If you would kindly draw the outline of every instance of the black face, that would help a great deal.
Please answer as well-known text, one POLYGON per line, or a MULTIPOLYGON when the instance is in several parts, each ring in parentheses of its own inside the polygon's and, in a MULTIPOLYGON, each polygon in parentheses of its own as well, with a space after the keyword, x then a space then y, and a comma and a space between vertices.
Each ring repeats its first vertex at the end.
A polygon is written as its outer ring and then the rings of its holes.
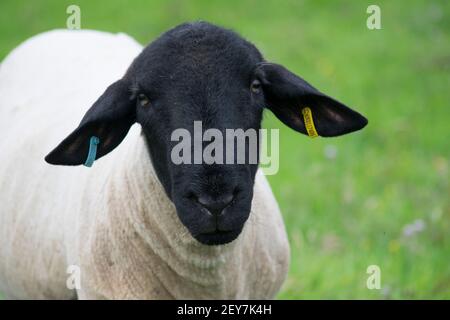
MULTIPOLYGON (((246 160, 244 164, 215 163, 211 164, 175 163, 172 158, 172 150, 179 141, 172 141, 172 135, 176 130, 185 129, 194 138, 194 121, 201 121, 203 133, 208 129, 217 129, 226 137, 225 129, 260 129, 263 109, 268 106, 280 120, 297 131, 306 134, 305 122, 301 115, 302 106, 311 108, 318 134, 322 136, 334 136, 361 129, 368 122, 365 118, 337 101, 321 93, 306 82, 281 66, 264 62, 262 56, 254 46, 234 33, 207 23, 183 24, 167 32, 151 44, 136 58, 123 78, 111 85, 86 114, 79 127, 46 157, 47 162, 54 164, 75 165, 84 163, 89 147, 89 137, 94 136, 100 137, 97 158, 101 157, 116 147, 124 138, 130 126, 136 121, 142 125, 154 168, 167 194, 176 207, 179 218, 195 239, 204 244, 211 245, 225 244, 239 236, 250 213, 257 163, 250 163, 250 140, 246 140, 246 160)), ((223 149, 235 159, 242 150, 237 150, 236 143, 234 149, 223 149)), ((210 142, 201 142, 204 148, 210 142)), ((190 158, 194 159, 194 148, 190 158)))
MULTIPOLYGON (((171 158, 171 153, 178 141, 171 141, 171 135, 176 130, 182 128, 190 132, 190 136, 194 138, 194 121, 201 121, 203 131, 213 128, 220 130, 226 136, 225 129, 260 129, 264 99, 261 91, 256 89, 255 66, 263 60, 257 49, 247 42, 228 31, 204 25, 193 31, 188 25, 171 31, 171 37, 163 37, 154 42, 133 64, 128 73, 134 82, 133 89, 136 98, 136 120, 141 124, 148 142, 151 157, 158 176, 168 195, 175 204, 179 218, 197 240, 205 244, 222 244, 234 240, 240 233, 249 215, 253 191, 253 185, 257 164, 209 164, 174 164, 171 158), (168 52, 161 58, 160 52, 168 52)), ((234 154, 238 153, 235 144, 234 154)))

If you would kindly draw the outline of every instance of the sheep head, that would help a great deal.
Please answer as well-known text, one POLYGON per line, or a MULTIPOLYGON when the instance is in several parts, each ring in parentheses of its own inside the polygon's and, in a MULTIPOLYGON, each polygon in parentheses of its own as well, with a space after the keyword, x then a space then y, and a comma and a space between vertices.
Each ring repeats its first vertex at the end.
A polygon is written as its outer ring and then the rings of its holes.
POLYGON ((146 47, 130 66, 124 77, 111 85, 86 113, 79 126, 45 158, 48 163, 59 165, 79 165, 85 163, 91 147, 92 136, 99 142, 93 158, 98 159, 113 150, 125 137, 132 124, 136 122, 142 126, 152 163, 167 195, 175 205, 179 218, 195 239, 206 245, 218 245, 227 243, 237 238, 250 214, 254 181, 258 165, 259 134, 254 140, 244 138, 244 149, 240 150, 237 144, 229 149, 226 130, 258 131, 261 125, 263 110, 268 107, 284 124, 301 133, 329 137, 349 133, 363 128, 368 122, 364 117, 336 100, 320 92, 305 81, 280 65, 266 62, 256 47, 233 32, 210 24, 201 22, 181 25, 167 32, 146 47), (223 145, 224 152, 218 155, 216 149, 214 156, 217 161, 199 161, 195 148, 180 148, 179 141, 185 135, 202 149, 207 148, 208 140, 223 145), (174 152, 178 147, 184 161, 174 161, 174 152), (309 124, 302 112, 304 108, 315 121, 309 124), (242 155, 245 162, 226 161, 235 160, 242 155), (221 133, 225 140, 216 141, 221 133), (200 123, 200 139, 197 131, 200 123), (210 137, 204 139, 207 131, 210 137))

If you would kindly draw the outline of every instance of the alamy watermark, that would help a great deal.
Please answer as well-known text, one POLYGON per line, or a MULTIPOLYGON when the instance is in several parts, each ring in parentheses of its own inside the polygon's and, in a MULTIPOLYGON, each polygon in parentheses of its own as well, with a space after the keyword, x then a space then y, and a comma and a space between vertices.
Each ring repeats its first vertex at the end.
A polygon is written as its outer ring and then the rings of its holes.
POLYGON ((379 266, 377 265, 369 265, 367 268, 366 273, 370 275, 367 279, 366 283, 366 287, 370 290, 377 290, 381 289, 381 270, 379 266))
POLYGON ((77 5, 69 5, 66 9, 66 13, 69 14, 68 19, 67 17, 66 23, 67 29, 72 30, 77 30, 81 29, 81 10, 79 6, 77 5))
POLYGON ((377 30, 381 29, 381 10, 379 6, 377 5, 369 5, 367 8, 366 13, 370 14, 368 18, 367 17, 366 25, 369 30, 377 30))
POLYGON ((70 290, 80 290, 81 288, 81 270, 79 266, 75 265, 69 265, 66 271, 69 275, 66 281, 66 287, 70 290))
POLYGON ((220 130, 213 127, 203 131, 203 126, 201 121, 194 121, 193 126, 193 134, 188 130, 184 128, 179 128, 173 131, 171 135, 171 141, 176 142, 171 151, 171 160, 175 165, 188 164, 254 164, 258 164, 258 154, 260 165, 265 175, 272 175, 277 173, 279 166, 279 133, 278 129, 262 129, 256 130, 251 128, 246 130, 240 129, 230 129, 220 130))

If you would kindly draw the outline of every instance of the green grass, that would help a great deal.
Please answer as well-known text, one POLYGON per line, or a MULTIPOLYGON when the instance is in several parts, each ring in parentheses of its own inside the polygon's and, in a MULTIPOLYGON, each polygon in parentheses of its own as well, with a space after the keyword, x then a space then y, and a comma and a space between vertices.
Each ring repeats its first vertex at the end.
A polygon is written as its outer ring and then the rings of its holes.
POLYGON ((167 29, 181 22, 195 20, 205 20, 235 29, 260 47, 267 59, 281 63, 306 79, 323 91, 354 107, 369 118, 369 126, 360 133, 333 139, 309 139, 286 128, 270 114, 266 114, 265 127, 280 128, 280 169, 278 174, 269 178, 283 213, 291 243, 292 261, 288 278, 278 297, 283 299, 354 298, 361 299, 450 298, 450 240, 449 167, 450 37, 450 1, 376 1, 382 11, 382 30, 371 31, 366 28, 366 7, 374 1, 129 1, 31 1, 1 0, 0 5, 0 58, 26 38, 46 30, 65 27, 67 4, 77 3, 82 9, 82 28, 127 32, 145 44, 167 29), (367 290, 366 285, 366 268, 372 264, 379 265, 382 273, 382 290, 367 290), (403 234, 404 227, 418 219, 425 224, 424 230, 408 237, 403 234), (331 159, 323 154, 326 149, 336 149, 337 156, 331 159))

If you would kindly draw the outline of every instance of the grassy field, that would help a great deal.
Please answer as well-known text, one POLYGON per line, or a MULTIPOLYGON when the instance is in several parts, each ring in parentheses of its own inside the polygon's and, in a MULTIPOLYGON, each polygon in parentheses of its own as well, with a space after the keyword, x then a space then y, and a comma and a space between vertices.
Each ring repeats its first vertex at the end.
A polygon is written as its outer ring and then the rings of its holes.
POLYGON ((369 118, 369 126, 359 133, 334 139, 308 139, 285 127, 268 112, 265 118, 265 127, 280 128, 280 171, 269 178, 282 210, 288 231, 292 250, 292 261, 288 278, 278 298, 283 299, 355 298, 359 299, 450 298, 450 205, 449 201, 450 31, 450 1, 376 1, 381 8, 382 30, 369 30, 366 26, 366 9, 373 1, 76 1, 31 1, 1 0, 0 5, 0 58, 28 37, 49 29, 66 28, 66 6, 77 3, 81 8, 82 28, 126 32, 145 44, 167 29, 184 21, 205 20, 235 29, 260 47, 267 59, 283 64, 323 91, 357 109, 369 118), (366 286, 368 265, 378 265, 381 270, 381 290, 369 290, 366 286))

